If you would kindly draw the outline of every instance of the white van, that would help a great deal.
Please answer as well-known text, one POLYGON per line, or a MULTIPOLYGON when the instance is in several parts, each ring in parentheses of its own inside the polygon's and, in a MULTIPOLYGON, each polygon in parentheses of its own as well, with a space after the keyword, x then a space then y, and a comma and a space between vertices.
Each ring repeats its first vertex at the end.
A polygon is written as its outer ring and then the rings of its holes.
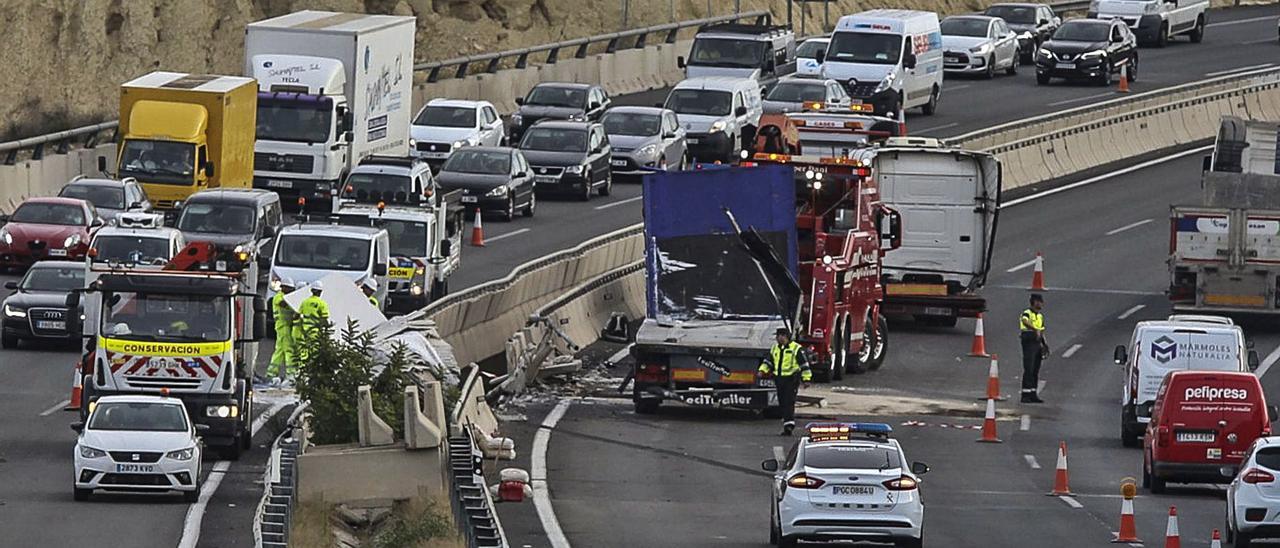
POLYGON ((281 230, 272 255, 269 298, 279 289, 282 280, 291 280, 299 287, 318 281, 333 273, 343 274, 358 286, 371 277, 378 284, 375 294, 380 306, 385 306, 388 287, 388 274, 390 258, 389 234, 385 228, 308 223, 288 226, 281 230))
POLYGON ((841 17, 826 52, 820 60, 822 77, 836 80, 844 84, 852 97, 874 106, 877 114, 896 116, 900 109, 921 107, 925 114, 934 114, 942 90, 943 78, 943 61, 942 40, 938 16, 932 12, 891 9, 878 9, 841 17))
POLYGON ((1206 12, 1210 6, 1210 0, 1095 0, 1088 13, 1088 18, 1105 19, 1122 19, 1141 44, 1163 47, 1171 37, 1180 34, 1186 34, 1191 42, 1200 43, 1203 39, 1206 22, 1206 12))
POLYGON ((1114 353, 1115 362, 1125 368, 1121 423, 1121 438, 1126 447, 1136 447, 1151 416, 1151 409, 1162 381, 1168 373, 1181 370, 1246 372, 1255 370, 1259 363, 1257 353, 1251 349, 1242 329, 1227 318, 1193 315, 1174 315, 1165 320, 1139 322, 1135 327, 1128 346, 1118 344, 1114 353))
POLYGON ((715 76, 686 79, 677 84, 669 94, 663 106, 677 113, 679 124, 685 128, 688 153, 697 162, 709 163, 717 160, 728 163, 737 160, 744 144, 753 141, 763 110, 763 101, 759 84, 753 79, 715 76))

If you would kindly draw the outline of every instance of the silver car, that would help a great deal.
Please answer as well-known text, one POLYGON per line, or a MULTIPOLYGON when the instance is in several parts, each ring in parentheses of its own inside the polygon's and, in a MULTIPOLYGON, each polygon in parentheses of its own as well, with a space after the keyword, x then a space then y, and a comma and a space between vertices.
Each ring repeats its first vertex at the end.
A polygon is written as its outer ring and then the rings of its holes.
POLYGON ((109 223, 114 223, 121 214, 126 212, 149 213, 153 208, 140 183, 131 177, 120 179, 92 178, 81 175, 75 177, 61 189, 59 196, 86 200, 93 205, 103 219, 109 223))
POLYGON ((1016 36, 1002 18, 978 15, 948 16, 941 23, 942 43, 944 54, 944 70, 949 73, 980 74, 988 78, 992 78, 997 70, 1003 70, 1010 75, 1016 75, 1020 58, 1019 43, 1016 36))
POLYGON ((641 176, 650 169, 662 169, 683 170, 687 164, 686 130, 680 126, 675 112, 669 109, 653 107, 620 106, 611 108, 605 113, 601 120, 612 147, 611 169, 614 176, 641 176))
POLYGON ((828 79, 800 78, 789 78, 779 82, 770 89, 764 98, 764 114, 772 114, 832 108, 849 107, 852 101, 844 87, 834 80, 828 79))

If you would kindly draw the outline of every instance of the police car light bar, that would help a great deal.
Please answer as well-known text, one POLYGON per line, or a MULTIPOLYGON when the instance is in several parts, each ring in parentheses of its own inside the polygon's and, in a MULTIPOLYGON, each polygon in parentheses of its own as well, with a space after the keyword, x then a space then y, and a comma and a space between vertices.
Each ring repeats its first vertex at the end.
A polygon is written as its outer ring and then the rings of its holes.
POLYGON ((878 436, 889 436, 893 431, 890 425, 883 423, 809 423, 806 428, 809 435, 834 436, 854 434, 860 434, 878 436))

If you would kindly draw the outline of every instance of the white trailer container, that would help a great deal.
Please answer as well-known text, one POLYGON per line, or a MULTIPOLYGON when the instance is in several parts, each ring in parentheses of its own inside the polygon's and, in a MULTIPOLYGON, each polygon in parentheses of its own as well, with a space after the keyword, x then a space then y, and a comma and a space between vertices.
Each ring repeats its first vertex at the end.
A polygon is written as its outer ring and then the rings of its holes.
POLYGON ((412 17, 339 13, 307 10, 249 24, 246 28, 244 73, 260 82, 253 187, 279 191, 286 205, 296 204, 327 212, 331 210, 331 200, 346 172, 369 154, 408 155, 416 20, 412 17))

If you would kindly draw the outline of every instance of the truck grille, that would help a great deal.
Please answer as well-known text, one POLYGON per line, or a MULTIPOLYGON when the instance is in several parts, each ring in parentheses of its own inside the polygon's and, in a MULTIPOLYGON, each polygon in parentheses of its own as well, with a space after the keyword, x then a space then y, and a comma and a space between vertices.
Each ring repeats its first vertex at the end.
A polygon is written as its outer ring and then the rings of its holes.
POLYGON ((314 164, 313 156, 289 154, 284 155, 267 153, 254 153, 254 170, 281 172, 308 174, 312 172, 314 164))
POLYGON ((151 463, 158 462, 163 454, 159 452, 140 452, 118 451, 113 451, 108 453, 113 461, 123 463, 151 463))
POLYGON ((866 98, 872 96, 879 82, 857 82, 850 80, 852 81, 846 82, 846 87, 850 96, 857 98, 866 98))
POLYGON ((138 388, 158 389, 163 388, 186 390, 199 388, 203 379, 163 377, 137 376, 126 376, 125 380, 131 387, 138 388))
POLYGON ((424 142, 416 142, 416 149, 420 152, 450 152, 452 147, 452 143, 424 142))
POLYGON ((38 336, 53 336, 64 335, 68 332, 67 325, 68 327, 65 309, 41 308, 33 308, 28 310, 28 319, 32 333, 38 336), (50 322, 48 321, 63 322, 64 329, 50 329, 38 327, 41 322, 50 322))

